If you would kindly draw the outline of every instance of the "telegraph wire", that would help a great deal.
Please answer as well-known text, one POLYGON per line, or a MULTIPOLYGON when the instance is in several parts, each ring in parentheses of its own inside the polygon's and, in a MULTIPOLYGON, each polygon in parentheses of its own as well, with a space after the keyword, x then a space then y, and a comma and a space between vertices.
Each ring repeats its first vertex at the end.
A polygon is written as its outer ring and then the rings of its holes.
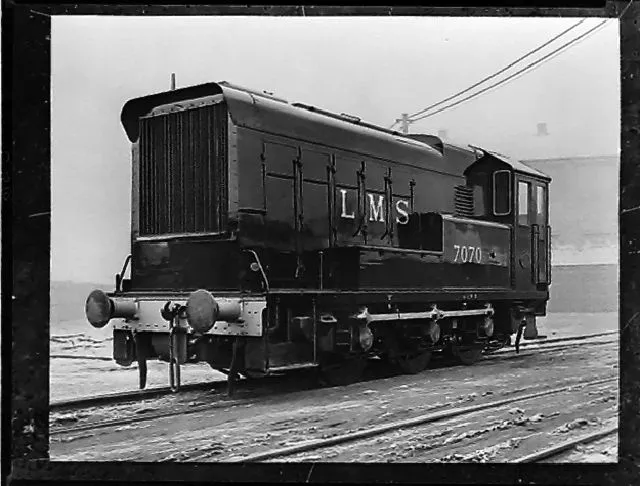
POLYGON ((528 72, 541 63, 549 60, 559 54, 564 50, 569 48, 571 45, 589 35, 605 25, 609 19, 605 19, 594 27, 561 46, 550 53, 533 62, 516 72, 497 82, 455 102, 445 106, 433 112, 425 114, 411 120, 411 123, 427 118, 454 107, 462 103, 472 99, 492 89, 510 81, 519 76, 528 72))
POLYGON ((508 70, 521 61, 539 51, 567 33, 579 26, 588 19, 584 18, 539 46, 513 61, 505 67, 491 75, 486 77, 465 89, 454 94, 417 112, 409 116, 409 118, 414 118, 428 111, 433 108, 453 99, 467 92, 489 80, 492 79, 508 70))
POLYGON ((618 17, 618 18, 620 21, 625 14, 633 2, 635 0, 629 0, 629 2, 623 10, 618 17))

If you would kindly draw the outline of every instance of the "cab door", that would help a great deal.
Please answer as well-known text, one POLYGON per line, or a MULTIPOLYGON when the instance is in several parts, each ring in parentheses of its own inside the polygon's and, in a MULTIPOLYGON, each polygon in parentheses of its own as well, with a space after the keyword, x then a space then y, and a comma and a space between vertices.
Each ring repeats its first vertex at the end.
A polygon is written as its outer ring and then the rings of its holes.
POLYGON ((535 221, 532 226, 532 247, 533 280, 539 290, 544 290, 550 282, 550 232, 548 209, 548 186, 545 182, 535 181, 532 187, 534 191, 535 221))
POLYGON ((535 209, 533 194, 534 190, 534 181, 530 178, 518 175, 516 178, 515 204, 516 210, 516 218, 514 226, 514 242, 513 263, 515 282, 515 289, 522 291, 528 291, 535 290, 533 260, 534 247, 533 240, 534 239, 535 209))
POLYGON ((548 284, 550 269, 549 241, 550 233, 548 222, 548 211, 547 184, 542 181, 522 175, 516 175, 516 217, 514 235, 514 245, 513 262, 515 278, 515 289, 523 291, 532 291, 540 289, 548 284))

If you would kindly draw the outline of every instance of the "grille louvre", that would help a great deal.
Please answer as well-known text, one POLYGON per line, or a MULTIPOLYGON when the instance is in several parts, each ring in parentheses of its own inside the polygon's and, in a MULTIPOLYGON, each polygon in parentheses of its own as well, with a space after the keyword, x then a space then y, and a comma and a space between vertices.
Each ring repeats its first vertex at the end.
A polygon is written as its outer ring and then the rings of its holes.
POLYGON ((162 114, 140 119, 140 229, 140 235, 155 235, 171 233, 185 233, 218 232, 226 229, 228 192, 227 183, 227 125, 226 106, 221 103, 188 110, 162 114))
POLYGON ((455 211, 456 215, 464 217, 472 217, 474 213, 474 196, 472 187, 461 185, 459 185, 454 187, 454 197, 455 211))

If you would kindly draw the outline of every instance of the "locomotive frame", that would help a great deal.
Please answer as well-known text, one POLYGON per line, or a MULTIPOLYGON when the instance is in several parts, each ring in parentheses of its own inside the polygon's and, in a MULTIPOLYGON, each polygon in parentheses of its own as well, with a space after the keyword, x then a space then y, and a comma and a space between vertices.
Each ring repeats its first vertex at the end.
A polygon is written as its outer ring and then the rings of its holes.
POLYGON ((132 252, 116 279, 116 292, 93 291, 87 299, 86 312, 91 325, 100 327, 114 319, 114 360, 124 366, 138 360, 141 388, 146 384, 146 359, 158 357, 170 363, 170 383, 177 388, 181 363, 204 361, 234 377, 238 372, 250 377, 303 366, 319 366, 326 381, 337 384, 354 380, 361 373, 367 358, 375 354, 410 374, 425 369, 433 352, 451 353, 468 365, 476 361, 483 350, 502 346, 515 339, 537 337, 535 317, 545 314, 551 280, 548 193, 550 178, 518 161, 480 148, 452 146, 430 135, 405 135, 307 105, 291 104, 272 95, 220 82, 174 90, 129 101, 122 110, 122 123, 132 145, 132 252), (126 280, 125 271, 130 262, 132 275, 126 280))

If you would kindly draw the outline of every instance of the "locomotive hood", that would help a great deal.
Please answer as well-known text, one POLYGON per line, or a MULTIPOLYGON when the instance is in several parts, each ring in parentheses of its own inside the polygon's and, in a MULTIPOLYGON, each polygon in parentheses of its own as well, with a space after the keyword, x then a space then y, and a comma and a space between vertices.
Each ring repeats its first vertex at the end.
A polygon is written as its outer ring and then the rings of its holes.
POLYGON ((232 122, 237 126, 334 147, 349 146, 354 151, 377 158, 391 160, 419 167, 424 167, 443 173, 462 177, 463 167, 449 163, 446 156, 434 144, 412 138, 397 132, 363 122, 359 118, 343 114, 336 114, 311 106, 298 103, 290 103, 267 92, 261 92, 223 82, 209 83, 168 91, 130 100, 124 105, 121 116, 123 126, 130 141, 136 142, 139 135, 139 118, 151 114, 155 107, 173 105, 177 109, 184 109, 183 104, 187 102, 191 105, 221 95, 225 102, 232 122))

